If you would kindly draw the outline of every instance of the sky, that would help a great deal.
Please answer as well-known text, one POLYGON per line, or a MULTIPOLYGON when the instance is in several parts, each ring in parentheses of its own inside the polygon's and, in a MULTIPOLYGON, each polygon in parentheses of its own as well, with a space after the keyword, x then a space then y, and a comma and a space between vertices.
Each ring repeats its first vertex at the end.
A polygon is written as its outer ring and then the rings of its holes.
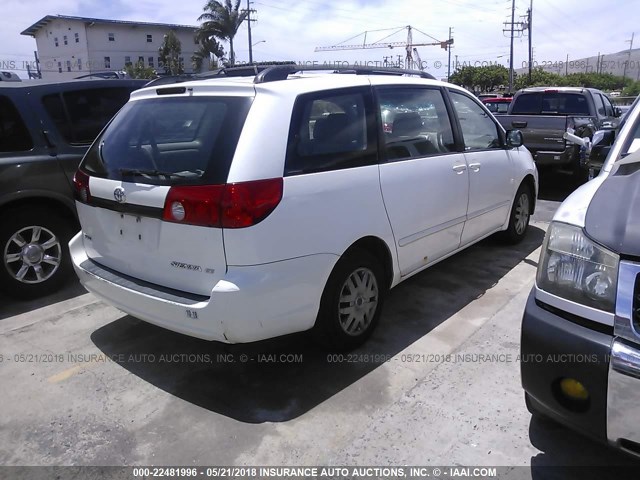
MULTIPOLYGON (((315 47, 363 43, 365 30, 367 44, 379 41, 406 41, 406 25, 413 26, 413 43, 426 43, 448 39, 449 27, 453 27, 454 47, 451 51, 452 63, 478 65, 483 62, 509 65, 509 37, 503 31, 511 15, 511 0, 305 0, 298 2, 283 0, 252 0, 252 6, 257 12, 257 20, 252 27, 254 61, 273 61, 292 60, 305 63, 380 62, 406 54, 402 48, 361 49, 325 52, 314 52, 315 47)), ((573 59, 628 50, 631 37, 635 31, 634 48, 640 47, 640 27, 636 21, 640 12, 640 0, 562 0, 533 0, 533 33, 534 60, 539 63, 573 59)), ((6 70, 11 61, 18 63, 34 59, 35 40, 19 33, 47 14, 58 14, 124 20, 197 25, 205 0, 0 0, 0 70, 6 70)), ((417 47, 423 67, 438 78, 447 77, 448 53, 438 45, 417 47)), ((528 59, 528 37, 522 36, 514 40, 514 68, 523 67, 528 59)), ((248 42, 247 29, 244 25, 238 32, 234 42, 237 61, 248 61, 248 42)), ((532 0, 515 0, 515 21, 522 21, 532 0)), ((26 72, 15 72, 24 78, 26 72)), ((246 0, 242 0, 242 8, 246 8, 246 0)))

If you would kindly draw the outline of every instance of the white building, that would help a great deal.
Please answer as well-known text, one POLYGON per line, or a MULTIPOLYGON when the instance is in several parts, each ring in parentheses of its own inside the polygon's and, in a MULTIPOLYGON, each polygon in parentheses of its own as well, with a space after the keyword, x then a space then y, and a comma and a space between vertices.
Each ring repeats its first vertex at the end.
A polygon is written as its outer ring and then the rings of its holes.
MULTIPOLYGON (((123 70, 126 64, 142 61, 147 66, 162 72, 158 51, 162 44, 164 36, 173 29, 181 43, 183 64, 185 72, 189 73, 193 71, 191 57, 198 48, 195 38, 196 27, 192 26, 113 20, 57 15, 47 15, 20 33, 35 38, 43 79, 66 80, 91 73, 123 70)), ((203 69, 208 69, 208 65, 204 65, 203 69)))

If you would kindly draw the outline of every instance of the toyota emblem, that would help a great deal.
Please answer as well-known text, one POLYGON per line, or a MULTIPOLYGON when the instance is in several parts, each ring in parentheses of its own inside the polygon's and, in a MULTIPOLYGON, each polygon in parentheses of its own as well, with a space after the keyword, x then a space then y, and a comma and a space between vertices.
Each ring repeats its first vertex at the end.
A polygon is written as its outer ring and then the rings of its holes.
POLYGON ((115 200, 119 203, 125 203, 126 201, 126 197, 125 190, 121 187, 117 187, 114 191, 114 196, 115 200))

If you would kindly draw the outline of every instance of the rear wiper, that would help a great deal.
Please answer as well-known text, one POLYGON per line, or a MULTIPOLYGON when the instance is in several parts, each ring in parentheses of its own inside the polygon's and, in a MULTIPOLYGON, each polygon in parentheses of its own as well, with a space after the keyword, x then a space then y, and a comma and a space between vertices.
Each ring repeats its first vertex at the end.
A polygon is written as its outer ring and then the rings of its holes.
POLYGON ((161 171, 156 169, 140 169, 120 168, 119 173, 124 176, 136 176, 159 177, 185 177, 186 175, 180 173, 172 172, 161 171))

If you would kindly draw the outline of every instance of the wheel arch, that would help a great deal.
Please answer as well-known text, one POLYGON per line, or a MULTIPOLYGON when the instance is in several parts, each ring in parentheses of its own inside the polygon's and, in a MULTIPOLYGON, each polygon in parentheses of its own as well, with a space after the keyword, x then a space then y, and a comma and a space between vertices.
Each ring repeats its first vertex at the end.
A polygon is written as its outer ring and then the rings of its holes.
MULTIPOLYGON (((529 189, 531 193, 531 197, 532 201, 530 207, 530 215, 533 215, 535 211, 536 201, 537 201, 536 188, 535 180, 533 175, 529 173, 523 179, 518 187, 518 191, 522 185, 526 185, 529 189)), ((514 200, 515 202, 515 197, 514 200)))
POLYGON ((80 227, 75 208, 70 206, 70 201, 49 195, 30 195, 28 196, 18 196, 6 201, 0 205, 0 216, 9 211, 24 208, 43 208, 56 211, 62 216, 68 219, 76 228, 80 227))
POLYGON ((366 251, 379 260, 383 268, 385 278, 384 279, 386 288, 389 289, 392 284, 394 276, 393 263, 393 259, 390 248, 385 241, 378 237, 374 236, 367 236, 359 239, 350 245, 343 254, 343 257, 347 256, 352 252, 356 250, 362 250, 366 251))

